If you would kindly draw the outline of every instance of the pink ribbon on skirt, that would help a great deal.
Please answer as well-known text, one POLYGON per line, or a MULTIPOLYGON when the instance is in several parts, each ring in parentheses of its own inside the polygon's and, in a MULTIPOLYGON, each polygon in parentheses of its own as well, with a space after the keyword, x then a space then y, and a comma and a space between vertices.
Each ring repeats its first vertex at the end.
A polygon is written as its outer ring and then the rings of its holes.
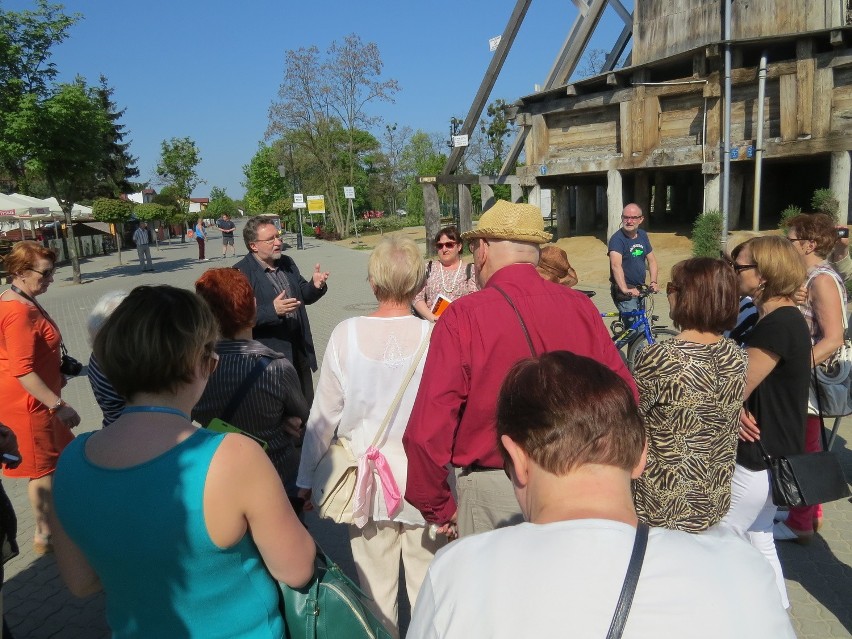
POLYGON ((358 528, 363 528, 369 520, 375 487, 374 470, 378 475, 381 483, 388 515, 393 518, 401 504, 401 495, 391 469, 384 455, 375 447, 371 445, 359 459, 353 506, 353 521, 358 528))

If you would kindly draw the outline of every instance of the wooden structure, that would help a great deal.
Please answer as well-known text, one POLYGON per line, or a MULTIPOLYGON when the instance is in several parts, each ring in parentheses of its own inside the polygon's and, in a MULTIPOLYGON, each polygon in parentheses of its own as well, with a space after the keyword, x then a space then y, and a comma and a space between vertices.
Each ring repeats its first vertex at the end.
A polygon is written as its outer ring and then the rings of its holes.
MULTIPOLYGON (((689 221, 702 212, 720 208, 724 87, 722 20, 725 3, 721 0, 642 0, 634 5, 632 66, 519 99, 514 108, 515 120, 526 132, 526 164, 516 173, 519 186, 554 189, 559 237, 606 226, 608 236, 618 228, 622 206, 633 200, 643 208, 651 225, 666 221, 689 221)), ((754 0, 732 3, 731 148, 730 228, 752 227, 755 157, 762 154, 762 186, 758 200, 766 220, 791 203, 807 208, 814 189, 830 187, 840 201, 842 221, 848 217, 852 131, 852 29, 852 3, 847 0, 754 0), (767 57, 763 109, 758 108, 760 59, 767 57), (758 128, 762 129, 763 145, 757 149, 758 128)))

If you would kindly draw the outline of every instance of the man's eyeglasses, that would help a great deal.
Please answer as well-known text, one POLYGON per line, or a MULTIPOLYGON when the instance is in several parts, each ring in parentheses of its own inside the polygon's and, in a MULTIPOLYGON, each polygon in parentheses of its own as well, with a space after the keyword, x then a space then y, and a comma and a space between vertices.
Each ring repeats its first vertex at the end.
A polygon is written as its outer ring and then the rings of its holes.
POLYGON ((57 269, 55 268, 48 269, 44 271, 40 271, 36 269, 30 268, 29 270, 39 274, 44 277, 50 277, 52 276, 56 273, 57 269))
POLYGON ((454 249, 458 242, 452 241, 446 242, 436 242, 435 246, 439 250, 446 248, 449 249, 454 249))
POLYGON ((642 216, 622 216, 623 221, 637 221, 642 219, 642 216))
POLYGON ((283 239, 278 236, 274 236, 274 237, 266 239, 257 239, 253 242, 258 243, 273 243, 277 241, 283 241, 281 240, 283 239))

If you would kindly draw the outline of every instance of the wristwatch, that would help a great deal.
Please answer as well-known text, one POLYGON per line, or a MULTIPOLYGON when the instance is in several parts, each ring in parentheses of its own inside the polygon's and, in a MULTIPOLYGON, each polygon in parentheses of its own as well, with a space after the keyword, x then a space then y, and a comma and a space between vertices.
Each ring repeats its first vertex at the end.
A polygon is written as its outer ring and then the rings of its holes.
POLYGON ((48 408, 48 412, 52 415, 54 414, 64 406, 67 404, 63 399, 59 399, 54 405, 48 408))

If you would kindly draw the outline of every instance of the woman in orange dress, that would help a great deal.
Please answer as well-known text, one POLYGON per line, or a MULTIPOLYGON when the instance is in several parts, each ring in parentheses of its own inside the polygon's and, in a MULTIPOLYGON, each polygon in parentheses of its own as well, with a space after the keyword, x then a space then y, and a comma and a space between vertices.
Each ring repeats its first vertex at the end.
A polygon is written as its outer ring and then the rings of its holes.
POLYGON ((39 555, 51 550, 47 513, 51 503, 52 477, 60 452, 74 438, 70 429, 81 423, 77 412, 62 400, 60 394, 65 382, 60 370, 61 356, 61 335, 58 328, 34 299, 44 293, 53 281, 55 252, 32 241, 23 241, 16 244, 3 261, 13 285, 0 295, 0 400, 4 423, 12 429, 17 437, 22 460, 17 468, 3 470, 7 477, 29 477, 28 494, 35 516, 34 550, 39 555))

